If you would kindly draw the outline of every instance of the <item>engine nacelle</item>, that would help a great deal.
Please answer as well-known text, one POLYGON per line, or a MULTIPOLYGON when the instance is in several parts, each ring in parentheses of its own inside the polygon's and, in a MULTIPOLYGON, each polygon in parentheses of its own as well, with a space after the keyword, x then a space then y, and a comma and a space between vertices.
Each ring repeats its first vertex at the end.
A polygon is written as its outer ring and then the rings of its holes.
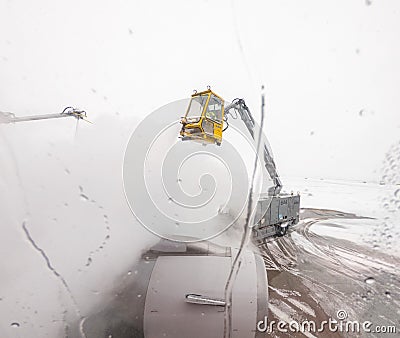
MULTIPOLYGON (((226 283, 237 249, 215 245, 210 242, 185 243, 162 240, 143 255, 129 275, 123 277, 122 284, 113 299, 106 304, 97 312, 87 317, 81 328, 87 337, 135 337, 152 338, 161 337, 222 338, 224 330, 224 311, 225 307, 224 292, 226 283)), ((232 307, 232 337, 241 338, 253 338, 258 336, 256 329, 257 322, 267 317, 268 295, 266 270, 261 256, 248 251, 244 255, 233 290, 232 307)))

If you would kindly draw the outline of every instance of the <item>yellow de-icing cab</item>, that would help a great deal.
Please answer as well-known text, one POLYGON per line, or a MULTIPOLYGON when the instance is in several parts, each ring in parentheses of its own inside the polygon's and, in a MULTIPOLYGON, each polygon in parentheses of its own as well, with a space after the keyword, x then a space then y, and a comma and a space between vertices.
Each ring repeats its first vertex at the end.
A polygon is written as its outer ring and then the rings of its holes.
POLYGON ((220 145, 222 140, 222 136, 224 116, 224 100, 209 89, 200 93, 195 92, 192 96, 185 115, 181 120, 182 126, 180 134, 182 136, 182 140, 192 140, 206 144, 215 144, 220 145))

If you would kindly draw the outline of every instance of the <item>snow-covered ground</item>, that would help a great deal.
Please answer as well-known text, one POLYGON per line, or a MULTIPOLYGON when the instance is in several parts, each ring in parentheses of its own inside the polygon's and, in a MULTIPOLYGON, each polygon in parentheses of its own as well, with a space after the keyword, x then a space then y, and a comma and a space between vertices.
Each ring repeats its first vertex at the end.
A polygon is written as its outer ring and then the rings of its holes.
POLYGON ((349 220, 345 218, 334 220, 335 227, 331 226, 333 221, 329 220, 319 221, 318 225, 312 226, 310 230, 319 235, 349 240, 361 245, 364 245, 375 250, 398 256, 400 255, 400 247, 396 244, 400 236, 400 184, 384 183, 380 184, 374 183, 334 180, 312 179, 286 179, 285 187, 301 192, 301 207, 335 210, 356 215, 361 218, 349 220))
MULTIPOLYGON (((319 323, 331 319, 338 320, 337 311, 346 311, 348 321, 370 321, 373 329, 377 326, 395 326, 398 332, 400 325, 400 268, 399 264, 400 216, 399 200, 400 186, 391 184, 372 184, 366 183, 308 179, 286 179, 287 186, 294 187, 302 193, 302 202, 301 221, 283 238, 271 239, 267 244, 260 247, 266 261, 270 285, 270 320, 296 321, 300 323, 306 319, 319 323)), ((306 336, 365 336, 366 332, 333 332, 326 330, 322 332, 305 332, 306 336)), ((285 337, 290 335, 275 330, 274 336, 285 337)), ((380 337, 380 333, 372 333, 371 336, 380 337)))

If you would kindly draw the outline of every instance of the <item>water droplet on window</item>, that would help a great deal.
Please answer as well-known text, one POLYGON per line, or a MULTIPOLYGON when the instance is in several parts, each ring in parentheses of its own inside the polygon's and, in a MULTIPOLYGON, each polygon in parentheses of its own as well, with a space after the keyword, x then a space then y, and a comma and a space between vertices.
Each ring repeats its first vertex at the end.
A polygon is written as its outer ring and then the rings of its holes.
POLYGON ((84 194, 80 194, 80 197, 82 201, 87 201, 90 199, 84 194))
POLYGON ((21 326, 20 325, 18 322, 13 322, 12 324, 11 322, 11 327, 17 328, 21 326))
POLYGON ((369 277, 365 279, 365 283, 370 284, 371 284, 375 283, 375 279, 373 277, 369 277))
POLYGON ((139 294, 137 296, 138 298, 142 298, 140 297, 143 295, 139 294))
POLYGON ((391 298, 391 294, 388 290, 387 292, 386 290, 385 295, 387 298, 391 298))
POLYGON ((133 273, 130 271, 129 270, 127 274, 130 275, 133 273))

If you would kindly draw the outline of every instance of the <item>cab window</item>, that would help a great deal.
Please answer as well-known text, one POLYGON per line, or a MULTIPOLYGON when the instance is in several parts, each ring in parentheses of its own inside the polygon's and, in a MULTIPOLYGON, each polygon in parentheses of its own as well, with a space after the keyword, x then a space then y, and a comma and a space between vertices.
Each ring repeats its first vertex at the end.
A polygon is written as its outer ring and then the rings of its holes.
POLYGON ((207 109, 206 114, 206 118, 210 119, 219 123, 222 123, 222 100, 215 96, 216 95, 211 95, 209 103, 207 109))
POLYGON ((209 95, 205 94, 193 97, 192 97, 186 116, 188 118, 196 117, 200 117, 202 115, 204 107, 207 101, 207 99, 209 95))

